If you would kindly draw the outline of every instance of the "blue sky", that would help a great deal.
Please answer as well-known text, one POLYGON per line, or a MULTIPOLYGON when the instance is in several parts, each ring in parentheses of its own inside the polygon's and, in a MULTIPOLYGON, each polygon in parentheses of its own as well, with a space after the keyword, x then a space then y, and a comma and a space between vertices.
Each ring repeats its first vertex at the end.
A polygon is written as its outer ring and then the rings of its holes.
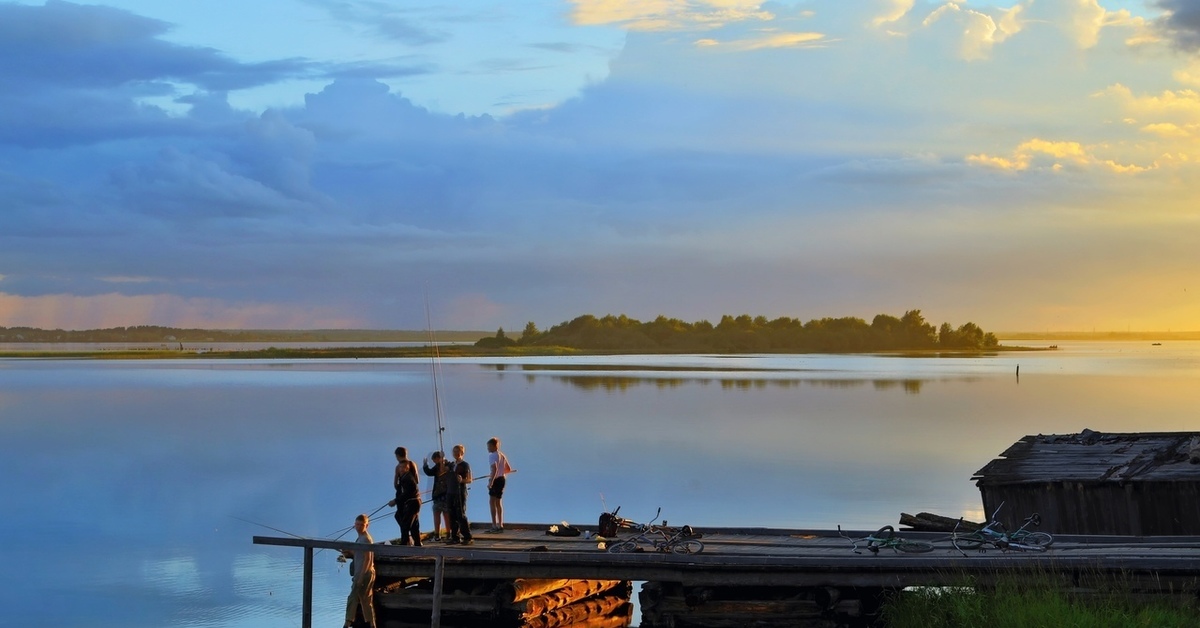
POLYGON ((1200 1, 1019 0, 1012 2, 661 0, 406 2, 345 0, 185 1, 116 0, 100 4, 0 1, 0 325, 75 329, 145 324, 223 328, 424 328, 426 293, 435 328, 517 329, 530 320, 544 328, 584 313, 717 320, 723 313, 797 317, 898 315, 917 307, 934 323, 973 321, 988 330, 1199 329, 1200 312, 1200 1))

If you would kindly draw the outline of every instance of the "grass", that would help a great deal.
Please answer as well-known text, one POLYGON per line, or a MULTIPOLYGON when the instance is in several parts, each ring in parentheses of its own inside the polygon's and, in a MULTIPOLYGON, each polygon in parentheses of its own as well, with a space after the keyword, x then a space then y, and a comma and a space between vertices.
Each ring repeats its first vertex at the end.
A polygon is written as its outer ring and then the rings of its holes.
POLYGON ((1073 594, 1062 587, 1061 582, 1046 574, 1016 574, 1001 578, 993 587, 981 588, 971 586, 914 588, 903 592, 886 603, 882 615, 890 628, 1188 628, 1200 625, 1200 611, 1180 602, 1195 600, 1194 595, 1160 596, 1150 600, 1135 597, 1130 589, 1073 594))

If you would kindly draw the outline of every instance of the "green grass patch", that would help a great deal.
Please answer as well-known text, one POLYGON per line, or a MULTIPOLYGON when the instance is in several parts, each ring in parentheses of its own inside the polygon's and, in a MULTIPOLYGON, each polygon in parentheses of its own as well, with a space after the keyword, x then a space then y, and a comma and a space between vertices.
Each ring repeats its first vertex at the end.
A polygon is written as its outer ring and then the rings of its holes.
POLYGON ((892 628, 1187 628, 1200 626, 1200 614, 1195 607, 1195 594, 1139 596, 1131 589, 1120 584, 1107 586, 1103 589, 1068 587, 1059 576, 1040 574, 1013 574, 999 578, 988 586, 922 587, 905 590, 889 599, 883 609, 884 624, 892 628))

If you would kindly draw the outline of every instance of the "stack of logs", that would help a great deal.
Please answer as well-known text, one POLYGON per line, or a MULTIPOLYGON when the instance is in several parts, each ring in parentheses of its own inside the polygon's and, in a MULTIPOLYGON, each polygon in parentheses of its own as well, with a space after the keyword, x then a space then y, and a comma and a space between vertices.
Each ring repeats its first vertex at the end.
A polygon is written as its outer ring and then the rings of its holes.
MULTIPOLYGON (((615 580, 519 579, 506 581, 475 579, 447 579, 443 580, 442 626, 467 627, 483 626, 541 628, 622 628, 630 625, 632 619, 631 582, 615 580)), ((385 627, 391 618, 404 623, 428 625, 432 606, 432 582, 426 578, 408 578, 395 581, 378 590, 377 601, 385 627)))
POLYGON ((899 523, 909 529, 916 531, 943 532, 953 532, 956 528, 960 532, 967 532, 980 529, 983 524, 943 516, 925 512, 921 512, 916 515, 901 513, 899 523))

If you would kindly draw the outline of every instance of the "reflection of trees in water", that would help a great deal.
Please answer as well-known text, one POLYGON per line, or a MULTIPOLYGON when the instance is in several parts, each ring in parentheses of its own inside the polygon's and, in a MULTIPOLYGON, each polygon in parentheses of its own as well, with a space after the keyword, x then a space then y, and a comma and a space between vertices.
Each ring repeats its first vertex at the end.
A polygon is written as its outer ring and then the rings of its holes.
MULTIPOLYGON (((727 368, 659 367, 612 365, 528 365, 519 365, 530 385, 540 378, 564 383, 588 391, 597 390, 621 392, 643 385, 651 385, 660 389, 673 389, 689 384, 705 386, 717 384, 724 390, 747 390, 788 389, 803 386, 837 389, 854 389, 869 385, 881 392, 900 390, 907 394, 919 394, 923 387, 936 379, 904 378, 900 379, 830 378, 709 377, 693 374, 709 371, 727 374, 732 372, 727 368), (687 376, 648 376, 634 373, 656 372, 687 372, 687 376), (563 375, 561 371, 580 371, 579 375, 563 375), (621 375, 619 371, 632 371, 621 375), (543 373, 538 371, 555 371, 543 373)), ((500 372, 508 370, 508 364, 493 364, 482 366, 500 372)), ((770 369, 743 369, 747 373, 781 373, 770 369)), ((958 381, 978 381, 978 377, 952 378, 958 381)))
POLYGON ((878 390, 890 390, 898 387, 902 387, 905 393, 912 394, 919 394, 923 384, 923 380, 913 379, 905 379, 903 380, 872 380, 873 386, 878 390))
POLYGON ((918 394, 928 380, 910 379, 899 380, 831 379, 816 380, 778 379, 674 378, 601 375, 542 375, 526 374, 526 380, 532 384, 540 377, 563 383, 588 391, 623 392, 644 385, 652 385, 659 389, 674 389, 690 384, 705 386, 716 384, 723 390, 740 390, 791 389, 803 386, 838 389, 849 389, 860 388, 869 384, 879 391, 901 390, 908 394, 918 394))

